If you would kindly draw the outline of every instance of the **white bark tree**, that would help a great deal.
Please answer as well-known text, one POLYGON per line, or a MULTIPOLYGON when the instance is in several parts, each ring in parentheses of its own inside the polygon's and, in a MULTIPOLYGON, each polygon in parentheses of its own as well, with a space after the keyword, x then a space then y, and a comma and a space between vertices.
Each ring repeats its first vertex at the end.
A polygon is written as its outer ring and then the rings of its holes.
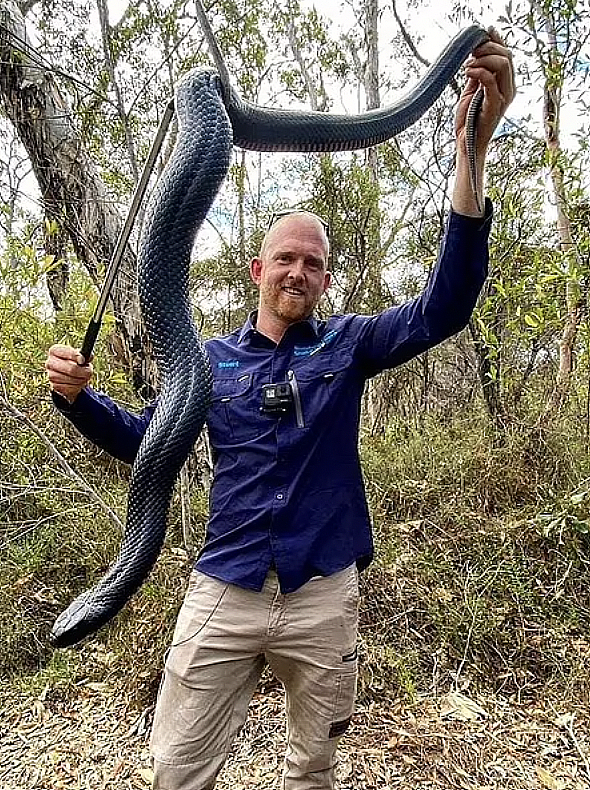
MULTIPOLYGON (((63 267, 54 267, 54 283, 49 285, 54 303, 58 303, 65 287, 67 253, 65 240, 67 236, 77 257, 98 287, 115 246, 121 225, 121 218, 113 206, 107 189, 82 141, 67 101, 50 71, 42 65, 36 52, 29 42, 24 18, 14 0, 0 0, 0 15, 4 28, 0 57, 0 96, 4 110, 29 157, 39 188, 45 212, 53 231, 46 238, 47 252, 64 261, 63 267), (58 286, 54 285, 56 276, 62 278, 58 286)), ((129 366, 135 387, 138 391, 155 380, 152 362, 146 354, 143 341, 144 335, 135 285, 135 255, 128 248, 122 262, 120 272, 111 294, 113 310, 117 321, 119 353, 129 366)))

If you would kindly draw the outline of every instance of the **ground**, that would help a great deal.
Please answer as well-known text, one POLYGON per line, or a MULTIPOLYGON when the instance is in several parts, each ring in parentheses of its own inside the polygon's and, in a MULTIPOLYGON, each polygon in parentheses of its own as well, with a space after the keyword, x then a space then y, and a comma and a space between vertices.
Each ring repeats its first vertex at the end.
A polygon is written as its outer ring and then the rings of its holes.
MULTIPOLYGON (((481 698, 456 690, 434 698, 417 698, 412 704, 392 701, 357 705, 354 721, 339 747, 338 790, 411 790, 452 790, 590 790, 590 710, 561 709, 555 701, 546 700, 542 705, 501 698, 481 698)), ((82 684, 76 694, 65 702, 48 687, 35 698, 4 688, 0 694, 0 789, 6 790, 145 790, 150 787, 148 739, 152 708, 139 711, 107 684, 82 684)), ((278 789, 284 743, 284 720, 281 693, 276 687, 255 694, 248 721, 218 782, 219 790, 278 789)))

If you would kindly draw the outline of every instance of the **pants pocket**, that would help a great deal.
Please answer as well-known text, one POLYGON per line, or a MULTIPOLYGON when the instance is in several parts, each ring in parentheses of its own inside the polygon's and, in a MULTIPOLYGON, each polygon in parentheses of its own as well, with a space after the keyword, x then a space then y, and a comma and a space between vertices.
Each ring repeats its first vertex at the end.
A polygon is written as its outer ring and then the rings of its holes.
POLYGON ((179 613, 176 624, 171 646, 172 650, 190 640, 203 630, 212 619, 220 605, 228 589, 228 584, 207 576, 196 571, 192 572, 184 601, 179 613))
POLYGON ((341 737, 350 725, 354 709, 356 695, 357 677, 357 666, 356 649, 352 658, 343 657, 342 667, 338 677, 334 709, 328 736, 330 738, 337 738, 341 737))

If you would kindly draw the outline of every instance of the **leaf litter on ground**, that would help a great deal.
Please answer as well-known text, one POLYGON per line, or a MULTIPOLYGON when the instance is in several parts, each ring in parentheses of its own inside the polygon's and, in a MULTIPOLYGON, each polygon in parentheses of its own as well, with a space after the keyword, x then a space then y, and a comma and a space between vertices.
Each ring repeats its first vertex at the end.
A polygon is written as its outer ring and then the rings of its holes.
MULTIPOLYGON (((453 790, 590 790, 588 763, 590 752, 590 712, 585 709, 560 711, 553 700, 523 704, 500 697, 473 698, 454 689, 437 697, 422 697, 411 703, 401 701, 359 704, 351 726, 339 746, 337 775, 339 790, 453 790)), ((153 707, 140 710, 105 682, 81 686, 78 694, 61 700, 47 688, 34 698, 7 688, 0 693, 0 789, 12 790, 147 790, 152 778, 149 756, 149 734, 153 707)), ((285 743, 285 725, 282 695, 278 687, 257 692, 251 703, 248 720, 218 781, 218 790, 274 790, 279 787, 285 743)))

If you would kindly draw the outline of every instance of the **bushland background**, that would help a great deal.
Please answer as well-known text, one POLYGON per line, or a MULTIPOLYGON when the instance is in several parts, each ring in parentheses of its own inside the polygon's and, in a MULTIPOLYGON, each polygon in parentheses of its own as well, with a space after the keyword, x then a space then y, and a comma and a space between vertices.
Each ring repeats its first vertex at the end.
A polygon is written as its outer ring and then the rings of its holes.
MULTIPOLYGON (((437 9, 418 1, 353 0, 316 6, 298 1, 217 0, 207 11, 236 87, 243 97, 260 104, 355 112, 391 103, 414 82, 457 30, 474 21, 496 25, 514 51, 519 95, 490 147, 487 190, 495 205, 489 278, 468 329, 437 348, 373 382, 365 397, 361 449, 379 555, 363 578, 358 715, 342 746, 341 787, 590 788, 589 681, 590 336, 588 322, 590 239, 588 88, 590 18, 588 0, 516 0, 507 6, 454 2, 437 9)), ((108 6, 104 0, 0 0, 0 605, 0 784, 3 788, 146 787, 150 778, 145 743, 160 671, 193 554, 203 537, 210 466, 206 442, 201 442, 181 475, 164 551, 145 585, 115 621, 77 649, 53 650, 47 638, 53 620, 75 595, 98 579, 118 552, 130 470, 83 441, 51 408, 42 371, 46 350, 55 341, 79 346, 154 131, 179 76, 209 59, 192 0, 144 0, 108 6)), ((425 118, 401 136, 368 152, 316 155, 257 155, 235 149, 229 175, 195 247, 190 280, 196 322, 206 337, 238 326, 255 301, 246 268, 273 209, 296 203, 322 214, 332 226, 331 266, 335 282, 320 310, 374 312, 419 293, 437 256, 453 179, 453 109, 461 83, 460 75, 425 118)), ((96 385, 135 410, 157 389, 157 372, 144 336, 135 290, 135 232, 117 280, 96 351, 96 385)), ((270 675, 261 683, 245 730, 221 786, 276 787, 284 735, 279 691, 270 675)), ((176 131, 172 129, 157 170, 169 155, 176 131)))

